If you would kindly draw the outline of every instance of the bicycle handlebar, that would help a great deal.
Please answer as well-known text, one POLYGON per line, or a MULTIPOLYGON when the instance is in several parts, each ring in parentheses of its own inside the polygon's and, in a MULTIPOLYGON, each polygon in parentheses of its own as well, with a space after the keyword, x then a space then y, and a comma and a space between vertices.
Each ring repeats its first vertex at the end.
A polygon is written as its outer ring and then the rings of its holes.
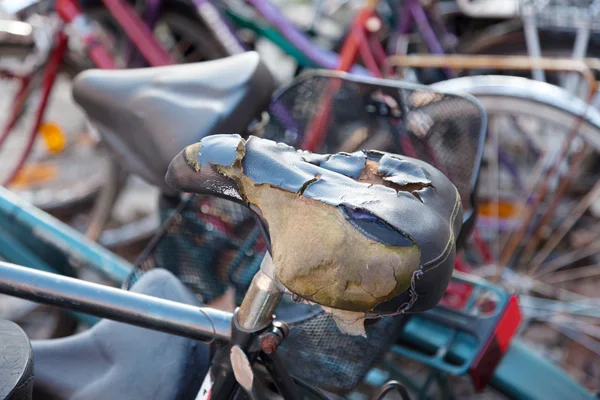
POLYGON ((12 264, 0 261, 0 293, 67 309, 167 333, 207 342, 217 341, 229 341, 231 337, 231 313, 205 307, 198 307, 114 288, 12 264))

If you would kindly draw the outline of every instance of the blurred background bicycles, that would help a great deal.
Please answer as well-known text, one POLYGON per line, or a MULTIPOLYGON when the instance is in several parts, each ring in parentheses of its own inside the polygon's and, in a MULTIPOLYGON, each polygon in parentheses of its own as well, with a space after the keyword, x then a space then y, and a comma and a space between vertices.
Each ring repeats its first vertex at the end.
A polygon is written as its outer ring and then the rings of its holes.
MULTIPOLYGON (((423 0, 276 2, 264 0, 126 1, 2 1, 3 18, 0 22, 0 151, 3 185, 17 195, 135 264, 131 265, 107 250, 97 250, 122 268, 109 279, 118 286, 134 267, 142 267, 149 252, 139 253, 156 233, 164 240, 181 223, 192 231, 179 232, 179 237, 205 234, 214 240, 215 220, 196 219, 199 210, 216 207, 199 201, 168 202, 157 188, 125 170, 114 155, 114 144, 105 143, 70 96, 75 74, 89 68, 141 68, 218 59, 256 49, 281 86, 306 69, 320 68, 431 85, 440 91, 471 94, 480 101, 487 114, 488 128, 473 210, 473 232, 465 239, 465 250, 455 268, 486 279, 517 295, 524 320, 519 332, 524 344, 562 367, 590 390, 598 390, 600 377, 599 245, 598 152, 600 148, 600 117, 597 90, 599 44, 597 0, 487 0, 427 1, 423 0)), ((332 116, 324 112, 307 115, 303 137, 286 128, 275 138, 312 150, 334 151, 373 148, 424 157, 382 125, 353 123, 350 115, 338 137, 325 127, 332 116)), ((26 245, 18 260, 41 253, 27 242, 27 235, 7 227, 0 228, 0 256, 15 263, 15 241, 26 245)), ((35 212, 18 223, 29 233, 50 226, 54 236, 67 229, 35 212)), ((258 237, 258 230, 244 226, 244 240, 229 240, 227 251, 234 254, 241 248, 250 253, 256 269, 259 251, 245 241, 258 237)), ((298 106, 292 119, 307 110, 317 91, 313 88, 293 94, 298 106)), ((61 272, 93 280, 102 280, 93 266, 61 272)), ((459 303, 469 297, 469 291, 458 283, 451 288, 448 301, 459 303)), ((0 197, 7 222, 19 203, 8 195, 0 197)), ((271 121, 255 122, 256 133, 266 123, 266 133, 282 119, 271 105, 271 121)), ((376 106, 394 114, 398 105, 384 96, 376 106)), ((221 222, 232 211, 218 204, 215 219, 221 222)), ((63 314, 48 318, 53 326, 66 327, 63 314)), ((332 104, 338 99, 325 94, 319 101, 332 104)), ((429 126, 427 118, 403 122, 429 126)), ((53 314, 36 308, 36 316, 53 314)), ((175 241, 176 251, 187 251, 175 241)))

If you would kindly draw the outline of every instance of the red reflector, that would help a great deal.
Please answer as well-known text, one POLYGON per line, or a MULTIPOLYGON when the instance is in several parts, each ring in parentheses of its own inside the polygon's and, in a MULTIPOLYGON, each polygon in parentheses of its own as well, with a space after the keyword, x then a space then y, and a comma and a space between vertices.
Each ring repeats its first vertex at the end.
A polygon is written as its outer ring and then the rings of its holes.
POLYGON ((518 303, 518 299, 516 295, 512 295, 509 300, 497 325, 492 336, 488 340, 471 366, 469 370, 471 376, 476 390, 480 391, 484 389, 492 378, 494 372, 508 348, 511 340, 516 333, 521 321, 521 314, 518 303))

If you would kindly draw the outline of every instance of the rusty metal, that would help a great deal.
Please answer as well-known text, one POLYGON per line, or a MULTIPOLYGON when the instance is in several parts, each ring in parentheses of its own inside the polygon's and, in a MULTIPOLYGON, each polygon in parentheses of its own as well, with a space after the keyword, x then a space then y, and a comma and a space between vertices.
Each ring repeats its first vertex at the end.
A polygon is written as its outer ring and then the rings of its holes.
MULTIPOLYGON (((555 211, 558 206, 560 201, 566 194, 569 183, 574 177, 577 171, 577 166, 584 160, 585 148, 580 153, 576 155, 568 172, 568 176, 563 178, 549 208, 542 217, 541 221, 537 224, 533 237, 529 240, 521 258, 522 258, 532 263, 529 272, 530 277, 539 268, 553 249, 566 233, 565 226, 576 222, 581 215, 578 217, 571 215, 563 224, 558 232, 562 232, 559 236, 556 231, 544 246, 541 252, 534 256, 533 254, 541 238, 541 234, 545 226, 549 224, 555 211)), ((600 71, 600 60, 589 58, 583 60, 589 69, 597 72, 600 71)), ((591 205, 588 194, 577 207, 578 208, 588 203, 587 208, 591 205)), ((590 99, 589 106, 593 99, 590 99)), ((590 95, 594 95, 593 91, 590 95)), ((591 190, 595 193, 597 191, 591 190)))
POLYGON ((274 332, 268 332, 260 336, 259 340, 262 351, 267 354, 271 354, 275 352, 282 341, 281 337, 274 332))
MULTIPOLYGON (((534 228, 534 232, 528 240, 528 243, 522 254, 519 258, 531 262, 534 255, 533 255, 542 237, 543 228, 549 224, 562 199, 566 193, 570 183, 575 177, 579 165, 583 162, 585 154, 585 148, 575 155, 568 172, 568 175, 561 180, 549 207, 543 215, 540 220, 534 228)), ((529 271, 529 275, 532 275, 535 270, 539 267, 546 257, 538 262, 538 264, 529 271)), ((537 255, 534 260, 538 260, 537 255)))
POLYGON ((387 76, 396 68, 448 68, 458 70, 468 70, 485 69, 508 70, 530 71, 537 68, 543 70, 553 72, 570 72, 579 73, 586 82, 592 93, 597 92, 598 84, 591 70, 600 70, 600 61, 593 59, 574 60, 569 58, 558 58, 552 57, 533 58, 526 56, 503 56, 481 55, 474 56, 456 55, 438 55, 425 54, 421 55, 399 55, 388 57, 383 68, 387 76))
MULTIPOLYGON (((579 131, 585 119, 585 112, 576 119, 573 127, 570 131, 562 148, 558 160, 551 167, 545 180, 541 182, 541 186, 537 192, 537 196, 519 213, 518 219, 523 221, 521 227, 515 234, 511 235, 506 247, 504 249, 499 265, 500 267, 497 274, 494 279, 495 281, 499 278, 503 268, 506 267, 512 258, 519 244, 525 235, 528 227, 533 220, 542 201, 549 192, 551 179, 559 172, 559 167, 564 161, 568 155, 571 141, 573 140, 579 131)), ((575 169, 581 161, 582 153, 579 153, 575 158, 569 168, 567 176, 572 176, 575 169)))
POLYGON ((274 321, 272 330, 263 334, 259 337, 259 341, 262 351, 267 354, 271 354, 275 352, 284 339, 288 336, 290 327, 284 322, 280 321, 274 321))
POLYGON ((600 234, 597 234, 590 242, 579 248, 571 252, 565 254, 543 264, 539 267, 537 272, 533 276, 537 278, 540 278, 556 271, 570 264, 572 264, 600 252, 600 234))

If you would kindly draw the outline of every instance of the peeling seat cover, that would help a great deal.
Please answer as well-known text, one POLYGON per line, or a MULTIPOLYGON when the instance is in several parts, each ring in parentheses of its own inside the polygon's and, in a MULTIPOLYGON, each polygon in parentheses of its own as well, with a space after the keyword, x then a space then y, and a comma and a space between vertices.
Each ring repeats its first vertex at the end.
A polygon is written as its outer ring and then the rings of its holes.
POLYGON ((462 207, 458 191, 442 173, 427 163, 407 157, 376 151, 320 155, 297 150, 287 145, 255 137, 245 140, 238 135, 215 135, 187 148, 172 161, 166 181, 177 190, 188 191, 189 174, 211 169, 231 179, 242 199, 248 204, 259 208, 269 227, 276 278, 290 291, 303 298, 329 308, 370 318, 410 311, 424 311, 438 303, 448 284, 452 273, 455 255, 455 240, 462 223, 462 207))

